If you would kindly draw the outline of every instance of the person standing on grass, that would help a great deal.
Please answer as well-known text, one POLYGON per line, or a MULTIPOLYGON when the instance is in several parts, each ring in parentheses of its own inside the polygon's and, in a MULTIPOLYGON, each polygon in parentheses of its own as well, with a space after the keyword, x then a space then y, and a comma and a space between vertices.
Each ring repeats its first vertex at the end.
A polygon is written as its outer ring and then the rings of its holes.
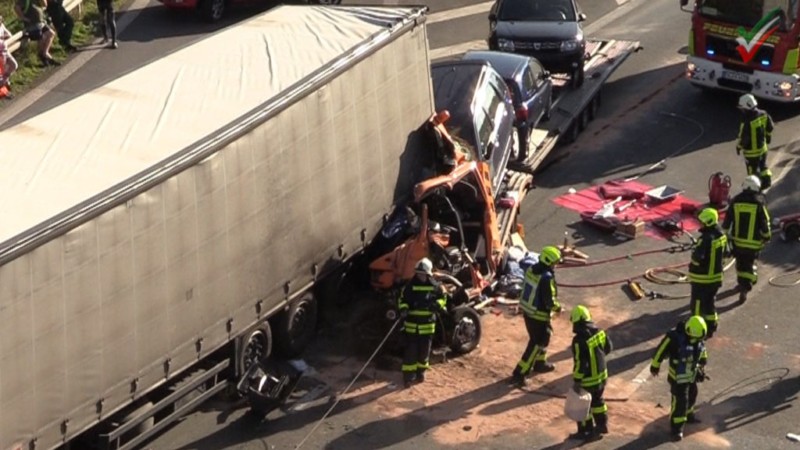
POLYGON ((77 48, 72 45, 71 41, 74 25, 74 20, 65 8, 63 4, 63 0, 46 0, 46 11, 51 20, 52 24, 55 29, 60 44, 65 51, 72 52, 77 51, 77 48))
POLYGON ((97 0, 97 4, 101 19, 101 27, 103 35, 103 44, 107 44, 109 39, 109 31, 111 35, 111 41, 109 48, 115 49, 118 48, 117 39, 117 31, 115 19, 115 14, 113 0, 97 0))
POLYGON ((45 17, 43 8, 33 2, 37 0, 15 0, 15 11, 19 18, 24 23, 24 33, 30 40, 38 42, 38 55, 44 66, 58 66, 61 64, 53 58, 50 51, 55 34, 45 22, 45 17))
POLYGON ((12 35, 5 25, 3 17, 0 15, 0 64, 2 64, 2 68, 0 70, 0 88, 5 87, 6 89, 10 89, 10 78, 17 69, 18 68, 18 64, 6 45, 6 40, 10 39, 12 35))

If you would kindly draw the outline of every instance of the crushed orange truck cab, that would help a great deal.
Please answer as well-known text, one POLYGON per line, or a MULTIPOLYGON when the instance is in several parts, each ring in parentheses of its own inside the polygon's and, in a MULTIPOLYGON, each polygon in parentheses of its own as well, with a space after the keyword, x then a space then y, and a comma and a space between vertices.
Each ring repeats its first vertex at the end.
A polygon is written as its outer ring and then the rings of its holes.
POLYGON ((493 280, 504 252, 487 163, 475 161, 468 150, 454 140, 443 125, 449 115, 445 111, 431 117, 428 122, 435 135, 446 172, 416 184, 414 188, 414 202, 410 207, 420 219, 412 237, 392 250, 373 261, 370 265, 372 287, 379 291, 392 289, 410 280, 414 273, 414 265, 425 256, 432 260, 436 274, 453 277, 463 284, 470 298, 479 295, 493 280))

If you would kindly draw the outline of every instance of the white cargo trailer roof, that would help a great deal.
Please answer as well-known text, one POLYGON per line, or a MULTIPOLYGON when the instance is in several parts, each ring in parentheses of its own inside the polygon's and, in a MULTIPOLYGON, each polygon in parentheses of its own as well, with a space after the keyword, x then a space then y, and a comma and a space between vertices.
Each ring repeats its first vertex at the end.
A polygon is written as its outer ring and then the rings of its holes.
POLYGON ((335 65, 348 53, 387 37, 389 30, 419 16, 424 8, 282 6, 210 36, 14 126, 0 132, 0 246, 5 249, 16 244, 10 239, 38 225, 46 224, 69 209, 79 209, 99 200, 98 195, 127 181, 196 143, 258 107, 281 99, 284 91, 314 78, 321 67, 335 65))

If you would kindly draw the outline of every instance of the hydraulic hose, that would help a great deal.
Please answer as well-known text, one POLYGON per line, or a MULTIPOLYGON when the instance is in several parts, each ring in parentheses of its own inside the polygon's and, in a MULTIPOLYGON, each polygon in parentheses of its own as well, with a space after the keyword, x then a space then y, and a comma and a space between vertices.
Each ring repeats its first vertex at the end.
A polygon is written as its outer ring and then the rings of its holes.
POLYGON ((769 284, 773 286, 785 288, 792 287, 800 285, 800 271, 795 271, 773 276, 768 280, 769 284), (798 277, 793 282, 783 283, 776 281, 788 277, 798 277))
POLYGON ((680 244, 662 248, 643 251, 633 253, 610 258, 589 262, 577 264, 570 264, 570 263, 559 265, 559 269, 581 268, 604 264, 624 260, 630 260, 636 257, 659 253, 677 253, 691 249, 690 244, 680 244))

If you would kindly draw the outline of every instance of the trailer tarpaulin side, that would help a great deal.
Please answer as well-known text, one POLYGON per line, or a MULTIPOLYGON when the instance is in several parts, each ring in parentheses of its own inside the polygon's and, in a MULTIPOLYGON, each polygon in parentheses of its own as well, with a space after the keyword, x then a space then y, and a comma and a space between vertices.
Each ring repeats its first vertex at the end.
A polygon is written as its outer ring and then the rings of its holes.
POLYGON ((363 244, 364 236, 375 235, 400 192, 411 192, 410 171, 421 145, 414 132, 433 111, 425 29, 418 25, 425 8, 281 7, 215 34, 0 133, 0 449, 37 438, 37 448, 50 448, 108 415, 236 336, 363 244))

